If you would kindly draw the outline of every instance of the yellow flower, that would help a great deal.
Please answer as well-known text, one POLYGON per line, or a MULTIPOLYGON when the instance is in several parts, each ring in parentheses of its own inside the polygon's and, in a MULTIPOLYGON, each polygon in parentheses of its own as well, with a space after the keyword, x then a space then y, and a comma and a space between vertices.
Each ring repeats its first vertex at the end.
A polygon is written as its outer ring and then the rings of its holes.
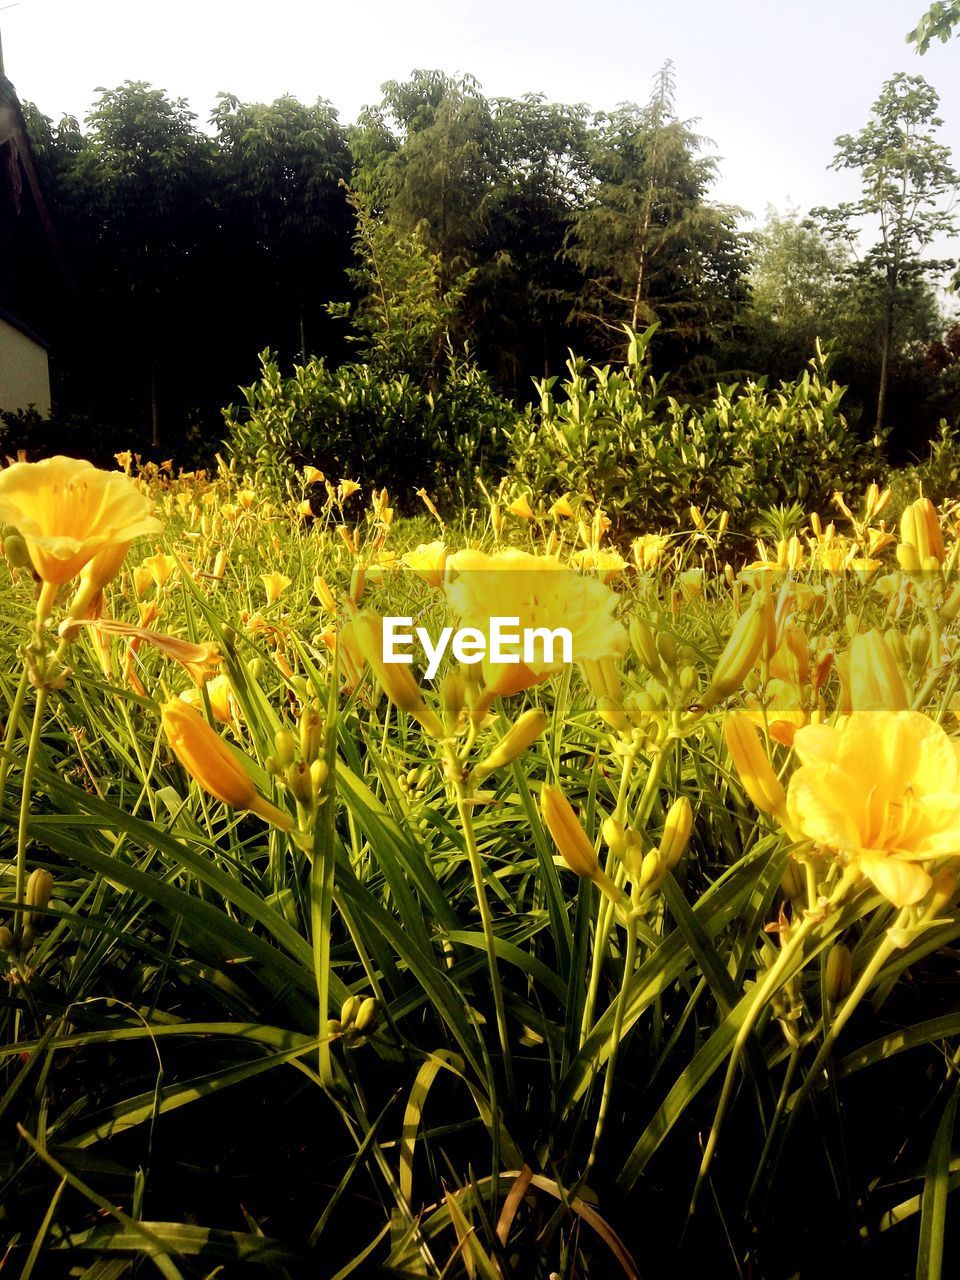
POLYGON ((341 503, 359 491, 361 487, 359 483, 350 479, 342 478, 337 488, 337 501, 341 503))
POLYGON ((626 569, 627 563, 616 550, 595 548, 588 548, 575 553, 571 558, 571 562, 580 570, 593 572, 604 582, 609 582, 619 573, 626 569))
POLYGON ((574 518, 576 513, 569 499, 569 494, 564 494, 557 500, 552 505, 549 510, 549 514, 554 520, 574 518))
POLYGON ((541 810, 545 824, 557 848, 567 865, 579 876, 593 880, 602 873, 594 846, 561 789, 544 783, 541 792, 541 810))
MULTIPOLYGON (((212 715, 216 721, 233 729, 237 729, 238 709, 228 677, 224 675, 218 675, 206 685, 212 715)), ((199 686, 180 693, 180 698, 199 711, 203 706, 202 690, 199 686)))
POLYGON ((545 645, 538 645, 529 662, 491 663, 488 653, 492 618, 518 618, 517 631, 566 628, 570 631, 572 662, 624 656, 629 643, 625 628, 613 617, 618 598, 614 592, 594 578, 581 576, 555 558, 508 550, 492 555, 470 550, 456 553, 447 561, 458 577, 445 585, 448 599, 463 626, 476 628, 488 638, 487 654, 482 661, 483 677, 489 693, 508 694, 518 692, 562 669, 564 659, 559 644, 548 657, 545 645))
POLYGON ((385 661, 383 654, 383 619, 373 610, 365 610, 356 614, 340 632, 341 643, 348 651, 354 647, 370 667, 387 697, 398 707, 412 716, 432 737, 441 738, 445 735, 443 727, 435 713, 424 702, 421 690, 408 665, 385 661))
POLYGON ((251 509, 257 501, 257 495, 254 489, 242 489, 237 492, 237 502, 240 508, 247 510, 251 509))
POLYGON ((648 533, 640 536, 633 540, 631 547, 632 552, 637 568, 642 571, 649 571, 655 568, 669 545, 669 538, 662 533, 652 534, 648 533))
POLYGON ((313 465, 305 467, 302 476, 303 482, 306 486, 324 482, 325 478, 324 473, 313 465))
POLYGON ((162 587, 177 568, 177 561, 174 556, 158 553, 153 556, 144 559, 140 567, 146 570, 157 587, 162 587))
POLYGON ((761 811, 779 816, 783 814, 785 797, 784 791, 770 763, 760 735, 752 722, 752 713, 732 712, 725 716, 723 727, 724 739, 743 787, 749 797, 761 811))
POLYGON ((264 585, 267 605, 271 605, 276 602, 291 582, 290 578, 278 571, 266 574, 262 574, 261 579, 264 585))
POLYGON ((430 585, 439 588, 443 583, 448 550, 442 541, 435 541, 429 544, 421 544, 414 550, 401 556, 401 562, 416 573, 430 585))
POLYGON ((702 593, 704 584, 704 568, 691 568, 680 573, 677 578, 677 582, 680 588, 681 594, 685 602, 689 602, 696 598, 702 593))
POLYGON ((802 764, 790 779, 786 804, 790 821, 805 836, 856 866, 890 902, 901 908, 921 901, 934 885, 930 869, 945 858, 956 859, 960 853, 960 752, 943 728, 920 712, 904 711, 856 711, 837 726, 811 725, 797 731, 793 746, 802 764))
POLYGON ((536 516, 530 504, 528 495, 524 493, 519 498, 507 505, 507 511, 520 518, 528 520, 533 520, 536 516))
POLYGON ((150 644, 165 656, 179 662, 199 687, 207 682, 216 671, 223 659, 214 642, 193 643, 162 633, 156 632, 143 625, 139 626, 109 619, 96 619, 78 620, 68 619, 60 627, 61 633, 73 626, 80 625, 92 626, 100 636, 118 636, 129 639, 135 652, 143 642, 150 644))
POLYGON ((293 826, 291 817, 260 795, 242 762, 195 709, 179 698, 171 698, 161 708, 162 726, 172 749, 183 768, 211 795, 234 808, 251 811, 284 831, 291 831, 293 826))
POLYGON ((324 608, 331 612, 336 612, 337 608, 336 600, 334 595, 326 580, 322 575, 319 574, 314 577, 313 584, 313 589, 314 593, 324 608))
POLYGON ((160 531, 160 522, 151 514, 152 504, 129 477, 121 473, 98 470, 89 463, 62 455, 34 463, 18 462, 0 472, 0 522, 15 526, 24 540, 35 571, 45 583, 57 586, 72 580, 95 555, 109 547, 125 546, 139 536, 160 531))

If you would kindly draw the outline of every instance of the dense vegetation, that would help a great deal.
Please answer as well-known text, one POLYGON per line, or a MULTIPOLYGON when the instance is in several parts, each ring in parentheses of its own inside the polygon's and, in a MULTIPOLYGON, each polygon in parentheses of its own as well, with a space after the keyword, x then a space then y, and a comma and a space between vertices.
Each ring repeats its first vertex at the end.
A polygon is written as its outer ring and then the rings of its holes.
MULTIPOLYGON (((886 83, 862 132, 837 139, 837 165, 862 177, 862 200, 838 208, 770 215, 759 230, 710 197, 718 165, 690 123, 677 117, 671 69, 666 65, 648 102, 599 113, 532 94, 519 99, 488 99, 474 80, 423 71, 383 87, 383 98, 346 127, 329 102, 248 104, 223 94, 207 128, 184 103, 138 82, 102 91, 85 122, 48 120, 33 106, 26 111, 40 173, 71 271, 47 307, 35 292, 20 307, 53 340, 57 422, 7 421, 0 444, 42 452, 51 436, 106 458, 129 445, 162 457, 209 461, 221 410, 256 373, 255 354, 269 348, 285 377, 315 356, 332 375, 324 396, 338 400, 334 414, 358 426, 356 409, 340 402, 335 371, 347 361, 380 404, 395 378, 410 380, 402 396, 438 396, 458 407, 421 430, 481 435, 484 423, 465 424, 464 384, 488 424, 508 403, 537 405, 534 381, 562 377, 571 351, 599 366, 622 358, 625 331, 659 326, 648 354, 653 377, 669 374, 666 393, 689 400, 756 377, 794 380, 821 343, 833 345, 835 378, 848 388, 844 411, 862 442, 892 427, 888 447, 895 460, 921 451, 942 417, 955 422, 960 404, 960 334, 939 291, 953 265, 929 255, 953 224, 946 211, 957 178, 937 137, 936 94, 920 77, 900 75, 886 83)), ((373 438, 381 425, 374 409, 368 427, 373 438)))

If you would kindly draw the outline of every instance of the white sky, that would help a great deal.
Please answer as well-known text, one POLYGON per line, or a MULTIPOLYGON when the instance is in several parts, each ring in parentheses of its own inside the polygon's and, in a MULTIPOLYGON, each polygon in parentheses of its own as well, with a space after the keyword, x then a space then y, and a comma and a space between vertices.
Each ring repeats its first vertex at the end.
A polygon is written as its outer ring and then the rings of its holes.
POLYGON ((490 97, 543 90, 554 101, 585 102, 597 110, 648 98, 657 69, 667 57, 675 62, 679 112, 700 118, 698 129, 715 141, 722 168, 714 196, 762 215, 766 205, 808 207, 853 196, 856 179, 828 171, 835 135, 861 128, 885 78, 900 70, 923 75, 941 94, 942 137, 960 169, 960 37, 920 58, 903 38, 929 4, 925 0, 592 0, 490 0, 182 0, 18 0, 0 0, 0 26, 7 74, 23 99, 32 100, 49 116, 86 114, 97 86, 114 87, 126 79, 143 80, 187 99, 204 123, 221 88, 247 101, 268 101, 288 91, 306 102, 327 97, 349 123, 363 104, 378 101, 382 81, 406 78, 415 66, 474 74, 490 97))

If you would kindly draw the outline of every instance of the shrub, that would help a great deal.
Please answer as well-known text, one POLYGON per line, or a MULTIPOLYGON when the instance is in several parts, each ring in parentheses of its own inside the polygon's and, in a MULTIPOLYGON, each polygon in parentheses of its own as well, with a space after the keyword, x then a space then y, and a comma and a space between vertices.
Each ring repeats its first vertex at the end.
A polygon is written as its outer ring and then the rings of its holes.
POLYGON ((538 401, 529 407, 510 434, 512 468, 517 481, 548 500, 570 491, 602 505, 624 532, 642 525, 671 524, 692 504, 749 513, 781 503, 803 502, 810 508, 824 508, 835 490, 878 477, 883 468, 879 440, 864 444, 854 435, 840 409, 844 389, 829 379, 829 355, 819 348, 801 378, 769 388, 765 380, 717 387, 713 397, 702 402, 682 402, 664 393, 664 379, 653 378, 647 352, 655 328, 640 334, 628 330, 627 358, 622 369, 592 366, 572 355, 557 397, 555 377, 537 383, 538 401))
POLYGON ((471 495, 477 472, 489 474, 503 468, 506 458, 504 429, 513 415, 512 407, 495 393, 483 373, 471 362, 449 353, 444 375, 434 389, 422 389, 405 374, 387 378, 367 363, 346 364, 334 370, 318 357, 295 367, 292 375, 284 378, 271 352, 261 355, 260 381, 241 389, 245 404, 223 410, 228 430, 227 449, 237 467, 282 493, 292 466, 310 463, 337 477, 346 475, 365 484, 385 484, 400 503, 410 504, 418 487, 426 484, 435 499, 448 506, 471 495))

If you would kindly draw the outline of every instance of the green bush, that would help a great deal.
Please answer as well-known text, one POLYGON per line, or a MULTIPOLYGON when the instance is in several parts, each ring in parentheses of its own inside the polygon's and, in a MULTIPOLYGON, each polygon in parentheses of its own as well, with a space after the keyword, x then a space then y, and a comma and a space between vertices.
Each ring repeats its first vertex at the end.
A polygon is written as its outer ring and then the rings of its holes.
POLYGON ((223 410, 228 430, 227 450, 236 466, 282 493, 292 467, 310 463, 335 477, 348 476, 365 484, 386 485, 401 504, 410 504, 418 488, 425 485, 436 500, 448 506, 471 497, 477 473, 492 474, 506 465, 505 428, 514 415, 512 407, 495 393, 484 375, 473 363, 449 353, 444 374, 433 390, 420 387, 406 374, 388 378, 367 363, 351 363, 331 370, 322 359, 313 358, 284 378, 271 352, 261 353, 261 378, 242 390, 244 404, 223 410))
POLYGON ((855 488, 883 474, 881 442, 861 443, 839 409, 844 389, 829 379, 829 357, 819 348, 801 378, 769 387, 765 380, 717 387, 712 399, 686 403, 664 394, 664 379, 654 379, 647 354, 655 326, 641 335, 628 330, 627 358, 622 369, 592 366, 572 356, 556 396, 556 377, 536 384, 539 397, 510 432, 512 469, 518 483, 548 501, 567 491, 602 505, 621 530, 674 523, 690 504, 748 514, 778 504, 803 503, 808 509, 825 508, 836 489, 855 488))

